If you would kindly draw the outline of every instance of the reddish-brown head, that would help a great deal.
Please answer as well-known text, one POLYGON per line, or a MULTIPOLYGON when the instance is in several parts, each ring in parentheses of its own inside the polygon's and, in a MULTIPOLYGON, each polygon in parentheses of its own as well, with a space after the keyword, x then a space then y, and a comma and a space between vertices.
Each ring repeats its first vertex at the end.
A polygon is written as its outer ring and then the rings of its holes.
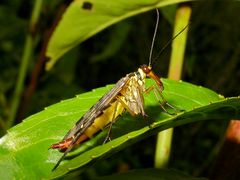
POLYGON ((152 78, 157 84, 161 91, 162 89, 163 91, 163 85, 160 79, 160 77, 159 77, 152 71, 152 67, 150 66, 145 65, 141 65, 140 67, 142 70, 146 75, 148 77, 152 78))
POLYGON ((144 64, 145 65, 141 65, 140 67, 147 76, 152 70, 152 67, 148 66, 144 64))

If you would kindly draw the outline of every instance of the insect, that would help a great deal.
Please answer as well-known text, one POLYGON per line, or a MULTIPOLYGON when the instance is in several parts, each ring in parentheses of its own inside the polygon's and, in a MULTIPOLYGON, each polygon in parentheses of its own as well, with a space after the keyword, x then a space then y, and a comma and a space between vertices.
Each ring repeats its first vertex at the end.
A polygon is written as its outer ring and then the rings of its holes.
MULTIPOLYGON (((162 92, 164 88, 162 83, 159 77, 152 71, 151 60, 152 50, 154 45, 154 41, 157 30, 159 18, 159 13, 157 9, 157 22, 155 28, 153 39, 150 52, 149 61, 149 65, 144 65, 140 66, 136 72, 129 73, 124 77, 120 79, 112 89, 99 99, 99 101, 88 110, 80 119, 71 130, 68 131, 68 132, 60 142, 51 145, 50 148, 54 149, 58 149, 64 153, 57 163, 54 167, 53 170, 57 168, 61 162, 65 157, 76 145, 80 144, 94 136, 98 132, 104 128, 104 127, 109 126, 108 133, 104 143, 110 140, 110 134, 112 126, 119 116, 125 112, 125 111, 129 112, 132 116, 140 115, 144 117, 147 116, 144 110, 144 99, 143 94, 153 90, 154 93, 161 107, 166 113, 171 114, 164 108, 167 106, 173 109, 177 109, 168 103, 163 96, 162 92), (145 87, 145 81, 146 77, 152 78, 157 84, 148 88, 145 87)), ((178 33, 172 40, 180 33, 178 33)))

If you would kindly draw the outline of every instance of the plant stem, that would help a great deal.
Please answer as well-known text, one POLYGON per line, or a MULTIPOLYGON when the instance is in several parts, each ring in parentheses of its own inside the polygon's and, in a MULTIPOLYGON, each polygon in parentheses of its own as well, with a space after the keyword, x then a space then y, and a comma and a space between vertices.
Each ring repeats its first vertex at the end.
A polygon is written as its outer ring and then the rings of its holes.
POLYGON ((21 59, 21 63, 18 76, 17 82, 15 88, 11 105, 11 109, 8 122, 7 123, 7 128, 9 128, 14 124, 16 116, 18 110, 21 97, 23 91, 24 83, 26 76, 29 63, 32 56, 32 54, 34 47, 34 42, 36 29, 36 25, 38 21, 40 14, 42 4, 42 0, 36 0, 34 4, 29 26, 29 30, 26 38, 23 55, 21 59))
POLYGON ((158 132, 157 139, 156 149, 155 156, 155 168, 163 168, 167 166, 170 157, 171 145, 172 138, 173 128, 172 128, 165 130, 159 133, 158 132))
MULTIPOLYGON (((178 80, 180 80, 181 76, 182 68, 184 60, 185 47, 186 47, 187 34, 188 30, 187 29, 181 33, 178 38, 175 39, 172 44, 172 50, 170 64, 169 69, 168 78, 178 80)), ((157 137, 157 140, 155 156, 155 167, 158 168, 163 168, 167 166, 169 161, 171 149, 172 136, 173 132, 173 128, 171 128, 166 130, 159 133, 157 137)), ((188 23, 189 25, 189 21, 191 14, 191 7, 188 3, 184 3, 179 5, 176 12, 173 37, 174 36, 184 28, 188 23)))
MULTIPOLYGON (((184 61, 184 57, 187 40, 188 27, 186 30, 182 32, 177 39, 173 41, 172 46, 172 50, 170 63, 168 75, 168 78, 176 80, 180 80, 181 79, 182 69, 184 61)), ((189 24, 189 22, 191 14, 191 7, 187 4, 186 3, 182 5, 177 9, 175 22, 174 29, 174 35, 181 31, 184 27, 189 24)))
POLYGON ((42 31, 43 36, 42 45, 37 58, 36 57, 36 62, 32 70, 31 77, 31 79, 28 85, 27 85, 23 94, 23 97, 19 108, 19 112, 16 118, 17 122, 18 121, 24 118, 25 115, 31 101, 33 95, 38 85, 38 83, 40 75, 43 71, 44 66, 46 62, 46 56, 45 56, 47 48, 48 43, 50 38, 56 27, 58 23, 61 19, 62 15, 65 11, 67 7, 68 6, 64 3, 62 3, 58 9, 57 12, 54 17, 55 17, 53 22, 50 27, 46 28, 43 33, 42 31))

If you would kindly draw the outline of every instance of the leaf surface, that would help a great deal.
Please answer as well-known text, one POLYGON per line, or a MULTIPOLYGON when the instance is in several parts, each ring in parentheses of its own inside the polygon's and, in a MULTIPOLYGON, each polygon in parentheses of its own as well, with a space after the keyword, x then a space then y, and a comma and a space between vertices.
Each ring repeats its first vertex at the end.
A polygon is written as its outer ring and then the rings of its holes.
MULTIPOLYGON (((208 89, 188 83, 163 79, 165 89, 163 94, 167 101, 177 107, 186 110, 175 116, 171 116, 163 112, 152 92, 145 95, 145 110, 149 117, 148 120, 153 124, 150 129, 147 123, 142 117, 131 117, 127 112, 114 124, 112 132, 112 141, 103 145, 102 144, 106 131, 100 133, 95 137, 83 144, 69 155, 52 174, 51 170, 62 154, 56 150, 48 149, 50 145, 61 140, 67 132, 92 105, 96 103, 99 98, 112 88, 109 86, 96 89, 91 92, 84 93, 74 98, 66 100, 48 107, 44 110, 27 118, 21 123, 10 129, 6 135, 0 139, 0 177, 7 179, 15 178, 30 179, 36 179, 50 177, 59 177, 77 168, 82 170, 91 163, 95 162, 97 159, 102 158, 122 149, 131 144, 167 128, 177 126, 202 120, 215 119, 225 119, 240 118, 240 104, 239 97, 226 99, 212 91, 208 89)), ((147 88, 154 82, 147 80, 147 88)))
POLYGON ((51 69, 52 67, 60 57, 71 49, 85 40, 91 37, 97 33, 113 24, 131 16, 151 10, 157 8, 165 6, 182 2, 191 1, 189 0, 133 0, 129 1, 123 0, 119 0, 115 1, 111 0, 106 0, 102 1, 96 0, 74 0, 67 9, 57 27, 51 38, 48 46, 46 55, 50 58, 46 66, 46 69, 51 69))

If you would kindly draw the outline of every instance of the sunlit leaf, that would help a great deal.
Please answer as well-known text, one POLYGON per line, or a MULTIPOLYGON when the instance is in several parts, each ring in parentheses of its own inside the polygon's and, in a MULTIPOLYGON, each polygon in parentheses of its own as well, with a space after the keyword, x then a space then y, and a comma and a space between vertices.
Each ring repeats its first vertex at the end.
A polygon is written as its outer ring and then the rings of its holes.
MULTIPOLYGON (((66 133, 85 112, 103 95, 113 86, 104 87, 79 95, 74 98, 66 100, 48 107, 44 110, 26 119, 18 125, 10 129, 6 135, 0 139, 0 176, 4 179, 12 179, 13 177, 22 179, 26 178, 35 179, 50 177, 59 177, 75 169, 83 170, 88 164, 122 149, 131 144, 167 128, 177 126, 202 120, 215 119, 231 119, 240 117, 240 102, 239 98, 230 98, 226 99, 212 91, 202 87, 183 82, 178 82, 170 80, 163 80, 165 89, 163 94, 167 101, 172 104, 185 111, 175 116, 171 116, 163 112, 158 103, 153 93, 145 94, 145 108, 149 117, 148 120, 153 124, 149 129, 148 122, 140 117, 131 117, 127 112, 114 124, 112 134, 112 141, 103 145, 102 144, 105 132, 99 133, 96 137, 85 143, 69 155, 54 172, 50 172, 62 154, 56 150, 48 149, 50 145, 61 140, 66 133)), ((148 86, 153 82, 149 80, 146 85, 148 86)))

